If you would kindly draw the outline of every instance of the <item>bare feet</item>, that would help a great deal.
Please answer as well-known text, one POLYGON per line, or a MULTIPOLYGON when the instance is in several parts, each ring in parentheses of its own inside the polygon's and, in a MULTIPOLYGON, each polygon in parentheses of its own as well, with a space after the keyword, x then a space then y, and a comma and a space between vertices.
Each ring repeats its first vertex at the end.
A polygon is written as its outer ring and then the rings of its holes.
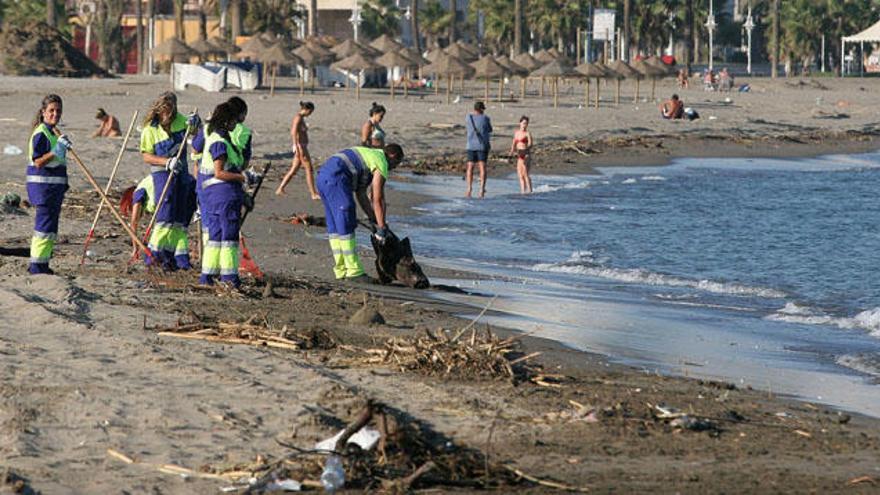
POLYGON ((467 198, 471 198, 472 194, 471 190, 469 189, 468 189, 465 194, 466 199, 467 198))
POLYGON ((485 197, 485 189, 482 189, 480 192, 479 196, 481 199, 485 197))
POLYGON ((311 199, 315 201, 321 201, 321 199, 320 195, 316 193, 312 193, 311 195, 311 199))
POLYGON ((283 188, 280 187, 275 190, 275 195, 280 196, 286 196, 286 193, 283 188))

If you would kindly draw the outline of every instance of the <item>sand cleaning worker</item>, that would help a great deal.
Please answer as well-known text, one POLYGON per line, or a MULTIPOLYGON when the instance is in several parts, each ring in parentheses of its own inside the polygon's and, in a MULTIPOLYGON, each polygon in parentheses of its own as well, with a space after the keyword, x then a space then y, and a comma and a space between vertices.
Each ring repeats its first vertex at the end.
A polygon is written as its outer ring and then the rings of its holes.
POLYGON ((355 198, 376 228, 375 236, 382 243, 388 234, 388 226, 386 220, 385 185, 390 171, 400 164, 404 156, 402 148, 396 144, 389 144, 382 148, 357 147, 340 151, 329 158, 319 169, 317 185, 325 210, 329 240, 334 259, 334 273, 337 279, 368 280, 357 254, 355 232, 357 221, 355 198))
POLYGON ((362 125, 360 140, 362 146, 378 148, 383 148, 385 144, 386 133, 380 125, 383 120, 386 113, 385 107, 373 102, 369 112, 369 119, 362 125))
POLYGON ((205 126, 205 142, 199 170, 200 191, 199 195, 203 221, 207 227, 208 235, 204 245, 200 283, 204 285, 213 285, 218 279, 236 288, 240 287, 239 270, 239 234, 241 214, 247 198, 243 186, 257 183, 261 178, 259 174, 244 170, 245 162, 243 151, 233 140, 232 136, 242 116, 240 107, 225 101, 215 108, 205 126))
MULTIPOLYGON (((191 269, 187 228, 191 220, 194 207, 195 184, 187 169, 185 136, 189 127, 191 134, 200 124, 200 117, 195 113, 185 116, 178 112, 176 94, 165 91, 153 104, 147 113, 141 135, 140 150, 144 162, 150 166, 151 188, 139 188, 140 193, 133 199, 143 205, 151 205, 158 210, 155 224, 151 231, 148 246, 153 253, 153 259, 146 259, 146 263, 155 262, 166 270, 191 269), (162 192, 168 179, 172 181, 164 199, 158 204, 162 192)), ((131 226, 137 233, 137 222, 131 226)))
POLYGON ((26 188, 29 200, 35 207, 36 211, 33 237, 31 241, 29 274, 54 274, 49 265, 56 240, 62 203, 68 187, 66 160, 66 154, 73 146, 66 136, 55 136, 55 128, 62 117, 62 98, 52 93, 44 97, 32 125, 32 132, 28 145, 29 164, 27 168, 26 188))
MULTIPOLYGON (((247 103, 241 97, 233 96, 226 101, 238 115, 238 123, 235 128, 230 134, 231 141, 242 153, 245 168, 249 165, 252 154, 252 132, 250 128, 244 125, 248 111, 247 103)), ((191 156, 194 164, 194 174, 197 178, 197 185, 196 190, 199 201, 200 211, 205 211, 201 197, 202 186, 205 177, 209 178, 214 175, 199 174, 206 138, 204 124, 197 132, 191 143, 193 152, 191 156)), ((207 219, 202 216, 202 237, 203 243, 207 243, 208 230, 207 219)))

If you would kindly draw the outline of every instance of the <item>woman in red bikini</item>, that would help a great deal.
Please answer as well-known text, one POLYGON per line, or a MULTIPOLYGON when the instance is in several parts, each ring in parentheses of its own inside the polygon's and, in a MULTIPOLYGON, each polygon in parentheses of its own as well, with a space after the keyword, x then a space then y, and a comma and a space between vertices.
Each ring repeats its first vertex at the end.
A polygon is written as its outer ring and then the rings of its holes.
POLYGON ((515 132, 510 151, 510 154, 516 154, 517 172, 521 188, 521 193, 527 194, 532 192, 532 183, 529 175, 530 161, 530 151, 533 145, 533 138, 528 130, 529 120, 528 116, 521 116, 519 123, 519 129, 515 132))

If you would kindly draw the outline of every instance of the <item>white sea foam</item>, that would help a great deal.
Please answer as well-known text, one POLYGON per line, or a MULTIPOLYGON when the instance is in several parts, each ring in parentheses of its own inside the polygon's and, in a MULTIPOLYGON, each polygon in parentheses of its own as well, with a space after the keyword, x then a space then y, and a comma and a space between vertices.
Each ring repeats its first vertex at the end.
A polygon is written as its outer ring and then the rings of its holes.
POLYGON ((641 177, 641 180, 646 181, 664 181, 668 180, 665 177, 661 176, 651 175, 653 176, 645 176, 641 177))
POLYGON ((781 321, 790 323, 816 325, 829 325, 844 329, 858 329, 868 331, 871 335, 880 337, 880 308, 875 308, 863 311, 852 317, 842 317, 830 315, 817 309, 801 306, 790 302, 777 312, 765 318, 774 321, 781 321))
POLYGON ((585 189, 591 185, 591 181, 581 181, 577 182, 560 184, 543 184, 538 186, 533 189, 533 192, 538 193, 543 193, 554 192, 562 190, 585 189))
POLYGON ((694 280, 657 273, 642 269, 623 269, 606 267, 594 261, 590 251, 577 251, 567 261, 560 263, 545 263, 533 265, 532 270, 547 272, 576 274, 638 284, 674 287, 687 287, 711 293, 744 296, 753 296, 771 298, 784 298, 786 294, 775 289, 747 286, 742 284, 705 280, 694 280))
POLYGON ((874 354, 849 354, 840 356, 836 360, 837 364, 875 377, 880 377, 880 355, 874 354))
POLYGON ((629 178, 622 181, 622 184, 633 184, 637 183, 637 179, 633 178, 629 178))

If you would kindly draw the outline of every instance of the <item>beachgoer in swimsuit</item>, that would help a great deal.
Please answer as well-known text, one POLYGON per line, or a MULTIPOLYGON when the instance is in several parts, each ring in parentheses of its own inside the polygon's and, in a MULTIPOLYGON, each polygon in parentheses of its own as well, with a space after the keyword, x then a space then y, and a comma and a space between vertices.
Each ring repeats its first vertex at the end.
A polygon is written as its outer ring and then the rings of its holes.
POLYGON ((684 103, 679 98, 678 94, 673 94, 671 99, 665 102, 660 107, 662 118, 671 120, 678 119, 682 119, 684 112, 684 103))
POLYGON ((384 147, 386 134, 380 125, 386 113, 385 107, 373 102, 369 112, 369 118, 362 127, 361 132, 361 145, 363 146, 380 148, 384 147))
POLYGON ((291 127, 292 146, 293 156, 291 167, 282 180, 275 192, 276 195, 284 195, 286 186, 293 178, 301 167, 305 168, 307 185, 312 200, 321 200, 315 185, 314 172, 308 148, 308 132, 305 118, 311 115, 315 108, 313 102, 300 102, 300 109, 293 119, 291 127))
POLYGON ((530 161, 530 151, 533 145, 533 139, 528 129, 529 121, 529 117, 521 116, 519 123, 519 129, 515 132, 511 147, 510 154, 516 154, 517 172, 521 188, 521 193, 526 194, 532 192, 532 183, 529 175, 530 161))
POLYGON ((95 118, 101 122, 99 126, 92 135, 92 137, 121 137, 121 132, 118 120, 113 116, 109 114, 102 108, 98 108, 95 118))

